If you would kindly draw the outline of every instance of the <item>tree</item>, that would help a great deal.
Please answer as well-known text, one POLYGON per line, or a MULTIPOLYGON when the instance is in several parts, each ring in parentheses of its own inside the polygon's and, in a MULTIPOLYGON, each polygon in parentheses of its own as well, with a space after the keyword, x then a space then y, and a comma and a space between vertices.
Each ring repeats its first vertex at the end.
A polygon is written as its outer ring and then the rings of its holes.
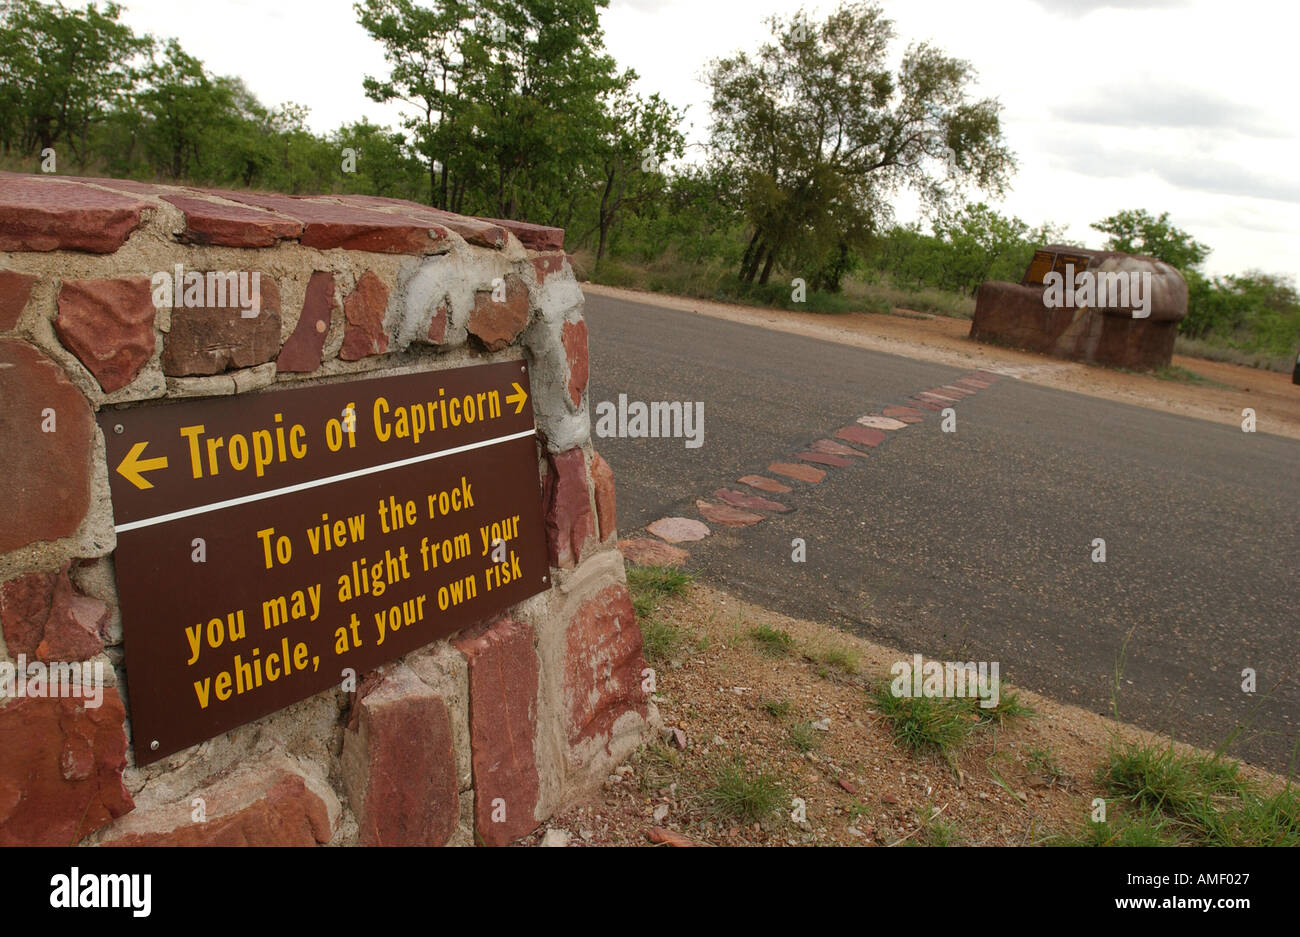
POLYGON ((139 76, 132 63, 151 46, 149 37, 136 37, 129 27, 119 22, 122 7, 109 2, 102 12, 91 2, 82 10, 69 10, 59 2, 49 4, 28 0, 14 0, 0 31, 0 126, 5 152, 14 147, 27 156, 66 141, 80 162, 85 163, 90 129, 135 88, 139 76))
POLYGON ((154 58, 143 73, 147 86, 135 99, 145 122, 144 136, 145 148, 155 167, 175 179, 190 178, 202 157, 205 143, 211 141, 213 149, 219 149, 224 142, 226 129, 235 121, 234 100, 229 87, 211 80, 199 60, 185 53, 174 38, 164 42, 164 54, 161 60, 154 58))
POLYGON ((361 25, 382 44, 391 69, 388 78, 365 78, 366 93, 375 101, 402 100, 414 109, 405 124, 429 174, 430 202, 448 210, 567 225, 579 203, 601 179, 601 143, 611 132, 610 100, 630 85, 632 72, 618 73, 613 59, 604 53, 598 12, 609 0, 433 0, 432 8, 419 7, 411 0, 364 0, 355 6, 361 25))
POLYGON ((469 174, 463 155, 471 143, 473 112, 462 91, 468 77, 465 49, 475 11, 473 3, 456 0, 437 0, 435 9, 419 6, 412 0, 365 0, 354 5, 360 25, 375 39, 383 44, 385 57, 392 68, 386 80, 366 76, 362 84, 368 97, 380 103, 398 100, 412 106, 416 112, 405 117, 404 126, 414 134, 414 147, 423 157, 429 181, 429 204, 445 209, 458 210, 459 200, 451 191, 453 164, 459 163, 461 173, 469 174))
POLYGON ((375 125, 364 119, 341 127, 330 138, 341 161, 343 149, 353 150, 356 163, 355 172, 344 175, 344 187, 346 191, 394 198, 417 199, 421 197, 421 181, 424 169, 417 156, 409 150, 405 136, 399 132, 375 125))
POLYGON ((975 75, 968 63, 948 57, 925 43, 908 47, 896 77, 886 62, 894 28, 877 5, 850 1, 819 23, 811 22, 802 10, 791 19, 769 18, 773 38, 752 58, 743 52, 712 62, 708 76, 712 89, 712 144, 717 156, 734 165, 743 178, 742 195, 752 235, 740 268, 741 280, 766 282, 775 262, 798 247, 800 256, 831 254, 830 280, 835 281, 834 262, 855 250, 890 216, 886 195, 908 186, 932 209, 946 205, 960 186, 971 185, 999 195, 1015 162, 1002 141, 998 103, 990 99, 971 101, 966 90, 975 75))
POLYGON ((1164 211, 1157 219, 1143 209, 1122 211, 1091 225, 1097 231, 1110 235, 1106 249, 1155 257, 1185 272, 1199 267, 1211 252, 1209 247, 1195 240, 1187 233, 1168 223, 1169 213, 1164 211))
POLYGON ((666 187, 663 163, 670 157, 681 158, 686 143, 679 129, 682 114, 656 94, 645 100, 639 95, 625 92, 616 98, 609 131, 602 142, 603 176, 597 215, 598 244, 596 258, 601 259, 605 254, 611 230, 622 213, 639 211, 653 199, 662 197, 666 187))

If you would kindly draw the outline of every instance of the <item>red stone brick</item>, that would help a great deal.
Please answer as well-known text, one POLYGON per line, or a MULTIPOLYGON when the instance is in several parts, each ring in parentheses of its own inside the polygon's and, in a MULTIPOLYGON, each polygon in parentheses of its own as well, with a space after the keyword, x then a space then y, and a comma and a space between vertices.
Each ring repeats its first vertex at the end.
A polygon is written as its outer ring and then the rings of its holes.
POLYGON ((867 446, 874 447, 880 444, 886 437, 886 432, 855 424, 838 429, 834 434, 837 438, 867 446))
POLYGON ((942 407, 935 402, 915 397, 911 397, 907 401, 910 406, 933 412, 941 411, 942 407))
POLYGON ((125 710, 115 687, 105 687, 99 708, 86 708, 84 699, 14 698, 0 708, 0 806, 0 845, 71 845, 131 810, 135 804, 121 780, 126 761, 125 710))
POLYGON ((122 246, 131 234, 143 222, 143 211, 152 205, 138 198, 112 193, 74 182, 31 175, 1 173, 0 178, 0 251, 38 251, 71 250, 93 253, 112 253, 122 246))
POLYGON ((163 194, 162 198, 183 211, 186 225, 180 239, 186 243, 247 248, 271 247, 281 240, 298 238, 304 229, 302 223, 270 211, 224 201, 215 201, 179 195, 163 194))
POLYGON ((628 562, 643 566, 662 566, 677 567, 683 564, 689 557, 687 551, 650 538, 633 538, 618 541, 618 548, 628 562))
POLYGON ((612 470, 606 461, 597 453, 593 453, 590 468, 593 484, 599 530, 599 538, 603 543, 616 533, 616 503, 614 479, 612 470))
POLYGON ((548 467, 544 482, 543 501, 547 542, 550 566, 558 568, 571 568, 580 561, 587 539, 598 534, 590 503, 584 451, 576 447, 560 454, 548 454, 548 467))
POLYGON ((810 447, 814 451, 844 457, 850 457, 867 458, 866 454, 852 448, 828 439, 818 439, 813 442, 810 447))
POLYGON ((714 496, 730 506, 750 510, 756 510, 783 513, 792 510, 789 506, 772 500, 730 489, 719 489, 714 492, 714 496))
POLYGON ((711 531, 708 526, 697 520, 681 517, 663 517, 646 526, 646 531, 671 543, 698 541, 709 535, 711 531))
POLYGON ((428 341, 437 344, 442 344, 445 340, 449 319, 449 313, 446 303, 442 303, 437 307, 431 320, 427 335, 428 341))
POLYGON ((11 656, 21 653, 31 658, 46 661, 80 661, 94 657, 103 650, 103 631, 110 617, 110 609, 102 601, 77 593, 68 576, 69 563, 56 572, 26 574, 0 585, 0 623, 11 656))
POLYGON ((544 254, 532 258, 531 262, 534 268, 537 283, 539 287, 543 285, 548 275, 562 272, 566 257, 563 252, 544 254))
POLYGON ((455 831, 459 817, 459 800, 454 745, 450 717, 445 702, 407 667, 400 666, 385 674, 354 706, 353 717, 345 734, 342 760, 344 781, 358 822, 361 845, 402 846, 444 846, 455 831))
POLYGON ((448 248, 447 228, 433 222, 340 203, 331 199, 205 190, 223 198, 269 210, 303 223, 300 244, 322 250, 340 248, 349 250, 420 255, 439 252, 448 248))
POLYGON ((430 218, 462 237, 467 243, 498 250, 506 244, 508 236, 506 230, 500 225, 431 208, 427 208, 414 216, 430 218))
POLYGON ((62 344, 75 354, 98 381, 105 392, 113 392, 129 385, 152 356, 156 346, 154 327, 155 310, 149 277, 138 276, 112 279, 63 280, 58 296, 58 316, 53 325, 62 344))
POLYGON ((346 195, 336 197, 345 204, 353 204, 419 220, 435 222, 459 235, 468 243, 493 249, 500 249, 505 245, 507 238, 505 228, 476 218, 467 217, 411 201, 378 196, 346 195))
POLYGON ((824 479, 826 474, 824 470, 814 468, 809 465, 805 465, 777 462, 768 466, 767 471, 801 481, 812 483, 818 483, 824 479))
POLYGON ((913 423, 922 422, 924 415, 921 410, 909 407, 901 406, 888 406, 883 409, 882 414, 885 416, 909 423, 913 423))
POLYGON ((378 276, 371 271, 366 271, 358 281, 353 291, 344 302, 345 319, 347 323, 342 347, 338 356, 343 360, 353 361, 372 355, 386 353, 388 346, 388 337, 384 330, 384 318, 387 306, 389 289, 378 276))
POLYGON ((708 521, 731 527, 749 527, 762 521, 764 516, 725 505, 714 504, 698 498, 695 503, 702 516, 708 521))
POLYGON ((852 460, 818 451, 805 451, 797 454, 796 457, 802 461, 834 467, 845 467, 852 464, 852 460))
POLYGON ((492 218, 478 219, 498 225, 514 234, 524 247, 537 251, 563 251, 564 229, 533 224, 525 222, 492 218))
POLYGON ((581 604, 567 626, 564 689, 568 718, 567 736, 571 746, 591 740, 602 740, 607 751, 614 723, 631 711, 644 719, 647 713, 646 694, 641 690, 642 670, 646 667, 642 651, 642 636, 636 621, 629 593, 623 583, 609 586, 581 604))
POLYGON ((16 325, 27 303, 37 277, 7 270, 0 270, 0 332, 12 330, 16 325))
POLYGON ((786 493, 792 491, 792 487, 783 484, 775 480, 763 476, 751 475, 746 475, 737 480, 740 482, 754 488, 772 493, 786 493))
POLYGON ((529 318, 530 306, 527 287, 517 275, 512 274, 505 277, 505 300, 501 302, 496 301, 491 290, 477 292, 473 309, 468 320, 468 332, 478 338, 487 351, 498 351, 508 346, 524 328, 529 318))
POLYGON ((94 436, 93 416, 87 401, 56 364, 36 348, 18 339, 0 339, 0 460, 0 478, 5 479, 4 522, 0 524, 0 554, 34 542, 57 540, 75 534, 89 508, 94 436), (54 432, 41 431, 49 410, 53 412, 54 432))
POLYGON ((280 351, 281 299, 278 284, 272 276, 259 275, 260 304, 256 316, 244 317, 238 295, 231 296, 228 291, 225 306, 174 307, 171 316, 171 328, 165 339, 161 361, 164 373, 170 376, 198 376, 218 374, 228 370, 252 367, 270 361, 280 351))
POLYGON ((585 319, 575 323, 565 323, 562 328, 562 342, 565 349, 569 372, 568 391, 571 401, 575 407, 579 406, 589 378, 588 333, 585 319))
POLYGON ((534 647, 534 632, 530 625, 506 618, 468 630, 452 641, 468 660, 470 728, 475 799, 475 828, 478 836, 486 845, 504 845, 529 833, 539 826, 535 815, 540 785, 534 744, 537 728, 538 661, 534 647), (494 822, 493 815, 501 809, 504 805, 504 821, 494 822))
POLYGON ((333 275, 327 272, 317 271, 311 275, 305 294, 302 312, 293 332, 283 345, 277 358, 277 373, 288 372, 313 372, 320 366, 323 347, 328 333, 333 312, 338 307, 335 297, 333 275))
POLYGON ((166 815, 154 818, 136 814, 127 821, 128 825, 165 826, 160 830, 123 832, 104 841, 104 846, 257 846, 315 846, 329 841, 332 832, 327 808, 320 796, 310 789, 303 776, 287 769, 257 764, 195 791, 178 805, 166 809, 166 815), (194 797, 202 798, 206 820, 194 822, 191 807, 194 797))

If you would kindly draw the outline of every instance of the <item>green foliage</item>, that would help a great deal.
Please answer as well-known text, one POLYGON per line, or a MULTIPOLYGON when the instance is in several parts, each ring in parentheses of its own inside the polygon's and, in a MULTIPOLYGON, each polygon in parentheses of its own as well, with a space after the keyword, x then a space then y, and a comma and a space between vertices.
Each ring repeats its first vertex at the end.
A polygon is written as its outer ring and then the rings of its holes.
POLYGON ((793 264, 813 288, 836 293, 856 254, 889 211, 885 193, 905 187, 915 190, 929 206, 943 206, 952 196, 951 185, 970 183, 990 192, 1001 192, 1014 162, 1001 137, 998 103, 990 99, 971 101, 966 93, 975 76, 970 66, 921 42, 906 49, 896 76, 890 69, 889 52, 895 29, 877 5, 847 1, 820 22, 812 22, 802 10, 789 19, 769 18, 772 38, 752 56, 744 52, 713 61, 707 76, 712 89, 712 143, 716 156, 737 177, 743 214, 752 233, 738 272, 742 281, 767 283, 775 263, 793 264))
POLYGON ((33 154, 65 142, 84 164, 92 132, 122 97, 132 94, 140 80, 139 65, 153 43, 146 37, 136 37, 129 27, 119 21, 122 7, 108 2, 102 12, 94 2, 82 10, 68 9, 60 2, 49 4, 28 0, 13 0, 7 17, 0 26, 0 143, 6 153, 33 154))
POLYGON ((1300 846, 1300 796, 1289 784, 1269 794, 1261 791, 1258 785, 1241 775, 1239 764, 1218 754, 1176 752, 1171 743, 1113 741, 1105 762, 1098 769, 1096 782, 1112 795, 1124 799, 1127 806, 1120 818, 1110 820, 1105 831, 1092 831, 1090 839, 1097 844, 1182 844, 1232 846, 1255 845, 1300 846))
POLYGON ((748 635, 759 649, 770 656, 785 656, 791 651, 794 645, 794 639, 790 634, 782 630, 766 625, 759 625, 749 630, 748 635))
POLYGON ((1208 278, 1193 270, 1185 271, 1189 289, 1189 314, 1180 324, 1180 334, 1193 339, 1208 340, 1217 345, 1246 352, 1280 356, 1292 356, 1300 345, 1300 298, 1293 280, 1253 270, 1242 275, 1208 278))
POLYGON ((789 727, 788 734, 792 745, 800 752, 809 752, 816 748, 818 744, 817 732, 809 722, 802 722, 789 727))
POLYGON ((761 708, 770 715, 776 718, 783 718, 788 715, 793 711, 793 702, 789 700, 766 700, 761 704, 761 708))
POLYGON ((1047 222, 1035 228, 1016 217, 1005 217, 982 202, 966 205, 955 213, 939 217, 932 225, 932 234, 924 234, 917 225, 895 228, 874 241, 869 252, 868 267, 876 281, 886 277, 894 284, 919 289, 928 287, 973 297, 984 280, 1019 281, 1036 248, 1061 240, 1063 230, 1047 222))
POLYGON ((1195 240, 1187 233, 1168 223, 1169 212, 1164 212, 1157 219, 1143 209, 1122 211, 1090 226, 1097 231, 1110 235, 1104 249, 1154 257, 1183 271, 1199 267, 1210 253, 1209 247, 1195 240))
POLYGON ((975 724, 964 701, 937 697, 906 697, 893 695, 889 680, 885 680, 876 686, 873 695, 875 706, 888 722, 895 741, 914 754, 933 753, 951 759, 959 746, 971 732, 975 724))
POLYGON ((715 767, 712 773, 712 784, 701 792, 704 802, 715 814, 747 822, 759 822, 771 819, 773 814, 786 804, 786 792, 778 780, 760 771, 751 773, 742 758, 738 756, 715 767))
POLYGON ((685 595, 694 579, 692 575, 674 567, 632 566, 627 569, 627 580, 628 586, 634 597, 647 597, 655 601, 665 597, 679 597, 685 595))
POLYGON ((684 595, 693 579, 690 575, 674 568, 633 566, 628 569, 627 578, 635 613, 642 633, 643 652, 650 663, 663 663, 669 661, 680 649, 687 638, 682 629, 673 623, 662 620, 655 615, 658 603, 664 598, 684 595))

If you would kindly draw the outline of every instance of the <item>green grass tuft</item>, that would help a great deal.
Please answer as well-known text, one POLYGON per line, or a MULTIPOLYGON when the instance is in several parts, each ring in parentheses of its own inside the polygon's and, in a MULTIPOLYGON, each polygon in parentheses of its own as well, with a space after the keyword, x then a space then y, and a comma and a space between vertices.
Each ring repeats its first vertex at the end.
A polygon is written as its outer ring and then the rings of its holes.
POLYGON ((794 646, 794 639, 788 632, 765 625, 760 625, 749 630, 748 635, 763 652, 775 657, 784 656, 790 653, 794 646))
POLYGON ((785 789, 776 779, 762 772, 751 772, 740 757, 716 766, 713 772, 712 785, 701 791, 702 799, 714 814, 748 822, 759 822, 770 819, 772 814, 783 807, 787 801, 785 789))
POLYGON ((914 754, 937 753, 950 760, 956 749, 969 735, 976 723, 969 715, 968 701, 926 696, 909 697, 894 696, 889 679, 878 684, 872 694, 876 707, 888 722, 895 740, 914 754))

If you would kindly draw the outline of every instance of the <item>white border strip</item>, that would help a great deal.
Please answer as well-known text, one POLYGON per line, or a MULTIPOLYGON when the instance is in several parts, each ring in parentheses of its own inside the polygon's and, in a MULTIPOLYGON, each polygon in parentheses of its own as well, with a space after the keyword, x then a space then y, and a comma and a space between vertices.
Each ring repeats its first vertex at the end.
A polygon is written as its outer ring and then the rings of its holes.
POLYGON ((244 504, 255 502, 414 464, 535 435, 535 428, 495 438, 344 473, 254 494, 226 500, 114 526, 116 534, 244 504))

